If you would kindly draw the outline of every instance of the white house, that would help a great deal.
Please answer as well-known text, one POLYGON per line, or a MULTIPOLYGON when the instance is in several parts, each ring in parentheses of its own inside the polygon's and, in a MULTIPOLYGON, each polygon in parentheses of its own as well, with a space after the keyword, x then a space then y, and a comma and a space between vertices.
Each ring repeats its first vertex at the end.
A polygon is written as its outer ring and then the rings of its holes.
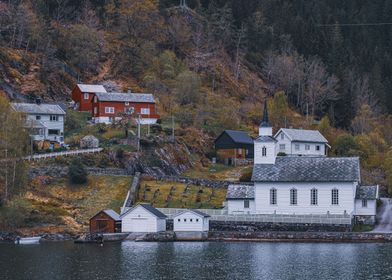
POLYGON ((66 112, 57 104, 42 104, 38 99, 36 103, 11 103, 12 108, 16 111, 26 114, 26 126, 29 130, 30 135, 34 141, 38 141, 47 140, 55 142, 64 143, 64 124, 66 112))
POLYGON ((204 213, 197 210, 189 209, 188 209, 181 212, 174 216, 173 217, 173 228, 175 232, 196 232, 194 231, 201 232, 208 231, 209 229, 209 221, 210 217, 209 215, 204 213))
POLYGON ((330 147, 327 140, 320 132, 316 130, 312 130, 294 129, 281 128, 275 135, 274 137, 277 141, 276 148, 278 153, 283 153, 287 155, 299 155, 318 156, 322 156, 327 155, 327 151, 330 147))
MULTIPOLYGON (((227 197, 228 214, 246 213, 255 214, 272 214, 295 215, 327 214, 350 215, 358 219, 371 223, 374 219, 376 208, 376 200, 378 196, 378 186, 369 186, 365 187, 360 185, 360 163, 358 157, 340 157, 330 158, 322 154, 309 154, 300 156, 289 152, 287 156, 277 156, 280 149, 275 148, 279 144, 279 140, 272 136, 272 126, 268 120, 268 111, 265 105, 263 120, 260 125, 259 135, 254 142, 254 164, 252 176, 253 186, 229 186, 227 197)), ((293 134, 293 130, 280 130, 275 136, 285 135, 282 140, 290 140, 290 147, 296 143, 293 139, 302 143, 326 144, 318 134, 313 132, 298 130, 293 134), (300 132, 305 134, 299 137, 300 132), (314 142, 316 135, 318 140, 314 142)))
POLYGON ((120 217, 122 221, 122 232, 160 232, 166 230, 166 220, 167 216, 149 204, 139 204, 132 208, 131 208, 121 215, 120 217))

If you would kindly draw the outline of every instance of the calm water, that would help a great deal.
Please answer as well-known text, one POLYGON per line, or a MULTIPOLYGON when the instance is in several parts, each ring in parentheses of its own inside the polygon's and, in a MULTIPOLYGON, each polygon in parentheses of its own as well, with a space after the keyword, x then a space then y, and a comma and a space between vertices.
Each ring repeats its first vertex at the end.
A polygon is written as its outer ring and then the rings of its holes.
POLYGON ((318 279, 392 279, 392 244, 337 244, 315 243, 222 243, 203 242, 197 243, 138 243, 130 242, 107 244, 103 247, 93 244, 74 244, 70 242, 62 243, 44 243, 40 245, 17 246, 12 244, 0 244, 0 279, 126 279, 318 279))

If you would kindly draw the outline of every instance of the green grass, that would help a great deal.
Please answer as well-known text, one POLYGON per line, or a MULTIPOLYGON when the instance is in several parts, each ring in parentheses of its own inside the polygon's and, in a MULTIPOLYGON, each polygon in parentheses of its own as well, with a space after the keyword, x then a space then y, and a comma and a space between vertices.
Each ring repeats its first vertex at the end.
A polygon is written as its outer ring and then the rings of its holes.
POLYGON ((371 225, 359 224, 355 224, 353 228, 353 232, 368 232, 373 230, 374 228, 375 227, 371 225))
POLYGON ((144 202, 151 203, 154 207, 171 208, 200 208, 213 209, 222 208, 226 195, 226 189, 214 189, 205 187, 190 185, 186 193, 185 190, 186 184, 174 182, 154 181, 142 181, 137 198, 137 202, 144 202), (170 190, 172 191, 170 195, 170 190))

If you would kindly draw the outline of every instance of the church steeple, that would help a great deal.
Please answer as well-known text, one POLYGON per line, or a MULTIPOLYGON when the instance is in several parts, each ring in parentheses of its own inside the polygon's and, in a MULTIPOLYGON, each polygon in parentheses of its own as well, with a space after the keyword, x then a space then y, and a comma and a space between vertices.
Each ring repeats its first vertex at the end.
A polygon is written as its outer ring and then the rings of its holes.
POLYGON ((269 121, 268 109, 267 102, 267 98, 264 103, 264 108, 262 120, 259 126, 259 135, 262 136, 272 136, 272 125, 269 121))
POLYGON ((264 108, 262 120, 260 124, 260 127, 272 127, 272 125, 269 121, 268 109, 267 102, 267 98, 264 103, 264 108))

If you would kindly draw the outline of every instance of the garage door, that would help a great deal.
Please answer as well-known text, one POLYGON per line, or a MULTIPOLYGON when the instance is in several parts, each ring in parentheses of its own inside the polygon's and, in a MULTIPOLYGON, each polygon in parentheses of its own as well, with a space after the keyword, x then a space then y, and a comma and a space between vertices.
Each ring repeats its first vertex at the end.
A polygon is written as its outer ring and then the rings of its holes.
POLYGON ((132 218, 131 221, 131 226, 132 232, 149 232, 154 231, 153 226, 154 228, 153 221, 150 220, 152 219, 144 218, 132 218))

